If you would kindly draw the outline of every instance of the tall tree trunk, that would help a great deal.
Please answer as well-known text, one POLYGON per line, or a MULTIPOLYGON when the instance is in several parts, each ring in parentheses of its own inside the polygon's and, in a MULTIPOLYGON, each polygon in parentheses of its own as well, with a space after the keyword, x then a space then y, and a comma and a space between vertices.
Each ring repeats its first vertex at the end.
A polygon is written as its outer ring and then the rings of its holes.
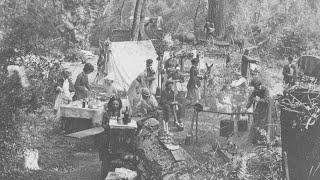
POLYGON ((201 2, 201 0, 198 0, 197 8, 196 9, 194 19, 194 33, 196 33, 197 22, 197 18, 200 6, 201 2))
POLYGON ((225 32, 225 0, 208 0, 208 6, 209 4, 208 11, 208 16, 207 16, 209 21, 214 23, 215 29, 215 33, 218 37, 222 38, 225 32))
POLYGON ((140 20, 141 10, 142 0, 136 0, 136 2, 134 14, 132 27, 131 34, 131 38, 133 41, 137 41, 139 36, 139 32, 140 20))
POLYGON ((148 38, 145 32, 145 27, 144 29, 145 21, 145 10, 147 7, 147 1, 149 0, 143 0, 141 11, 140 20, 139 35, 139 40, 146 40, 148 38))
POLYGON ((318 0, 307 0, 309 5, 314 12, 317 12, 318 8, 318 0))
POLYGON ((123 24, 123 13, 124 7, 126 0, 123 0, 120 10, 120 26, 124 25, 123 24))

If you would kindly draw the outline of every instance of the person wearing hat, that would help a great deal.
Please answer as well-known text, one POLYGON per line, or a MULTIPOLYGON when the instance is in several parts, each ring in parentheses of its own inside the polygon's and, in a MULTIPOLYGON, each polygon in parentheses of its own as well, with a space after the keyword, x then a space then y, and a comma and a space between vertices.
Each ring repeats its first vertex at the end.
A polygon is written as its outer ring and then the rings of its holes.
POLYGON ((133 114, 144 117, 152 114, 155 113, 158 108, 158 103, 155 97, 151 94, 149 89, 147 88, 142 88, 141 91, 141 98, 136 107, 134 110, 133 114))
POLYGON ((294 85, 295 83, 295 79, 297 76, 297 67, 291 62, 293 62, 293 58, 291 57, 292 56, 288 57, 288 64, 283 67, 283 80, 285 85, 289 86, 289 87, 294 85))
POLYGON ((195 103, 199 102, 200 98, 200 89, 199 89, 201 85, 201 80, 200 82, 201 77, 199 77, 199 71, 198 66, 199 62, 199 58, 198 57, 191 60, 192 66, 190 69, 190 78, 187 85, 187 98, 190 102, 194 102, 195 103))
POLYGON ((94 67, 92 64, 88 63, 87 62, 84 66, 83 71, 77 77, 75 84, 75 88, 76 92, 75 93, 74 100, 78 100, 87 98, 88 97, 88 93, 91 89, 89 82, 88 75, 94 71, 94 67))
POLYGON ((181 108, 181 104, 180 104, 176 101, 175 100, 175 96, 173 88, 173 81, 169 80, 165 83, 165 88, 162 92, 160 102, 160 104, 162 108, 164 116, 164 120, 166 124, 168 123, 169 119, 169 114, 171 110, 172 112, 174 107, 175 108, 177 117, 177 122, 174 122, 178 128, 178 130, 183 130, 183 124, 181 121, 181 117, 182 113, 181 108))
POLYGON ((252 126, 250 130, 249 139, 253 144, 259 143, 259 130, 263 130, 261 129, 267 130, 267 126, 266 126, 270 120, 271 116, 270 100, 269 91, 266 87, 262 85, 261 81, 257 78, 253 78, 249 85, 254 87, 254 89, 250 96, 246 107, 247 111, 252 106, 256 106, 252 108, 254 113, 253 118, 253 122, 252 126))

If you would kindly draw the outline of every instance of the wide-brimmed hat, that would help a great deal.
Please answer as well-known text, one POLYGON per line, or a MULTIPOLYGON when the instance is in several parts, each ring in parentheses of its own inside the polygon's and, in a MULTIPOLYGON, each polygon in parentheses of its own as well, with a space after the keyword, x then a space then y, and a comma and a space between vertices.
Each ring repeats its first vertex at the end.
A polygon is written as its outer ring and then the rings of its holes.
POLYGON ((169 80, 165 83, 165 85, 167 88, 169 84, 174 84, 173 81, 169 80))
POLYGON ((141 90, 141 94, 144 96, 150 96, 151 94, 149 89, 147 88, 142 88, 141 90))

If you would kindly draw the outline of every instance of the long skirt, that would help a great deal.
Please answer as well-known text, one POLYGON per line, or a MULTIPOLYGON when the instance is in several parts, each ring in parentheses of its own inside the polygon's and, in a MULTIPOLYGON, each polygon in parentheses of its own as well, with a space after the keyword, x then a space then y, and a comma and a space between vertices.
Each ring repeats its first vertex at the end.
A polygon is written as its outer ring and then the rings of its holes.
POLYGON ((194 88, 187 87, 187 97, 186 97, 190 102, 194 103, 199 102, 200 98, 201 100, 200 90, 199 88, 193 87, 194 88))
POLYGON ((258 102, 255 109, 254 110, 253 123, 250 130, 249 139, 253 144, 257 143, 264 135, 265 137, 269 134, 267 134, 269 124, 271 117, 271 100, 267 101, 269 102, 258 102))

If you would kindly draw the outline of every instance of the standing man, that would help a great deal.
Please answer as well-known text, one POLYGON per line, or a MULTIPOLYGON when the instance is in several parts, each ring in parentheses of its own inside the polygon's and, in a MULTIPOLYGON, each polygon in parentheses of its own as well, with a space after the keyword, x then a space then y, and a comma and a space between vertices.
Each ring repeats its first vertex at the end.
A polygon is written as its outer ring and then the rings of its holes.
POLYGON ((204 26, 204 30, 206 34, 206 39, 209 40, 209 37, 213 37, 214 35, 214 29, 215 31, 214 27, 214 24, 212 22, 208 21, 207 17, 206 20, 206 22, 204 26))
POLYGON ((156 78, 155 76, 155 72, 152 67, 153 61, 152 59, 148 59, 147 61, 146 59, 146 83, 148 88, 150 89, 151 86, 153 82, 156 78))
POLYGON ((295 84, 295 80, 297 76, 297 67, 291 62, 293 62, 293 58, 291 57, 292 56, 288 57, 288 64, 283 67, 283 73, 282 71, 284 79, 283 80, 285 85, 289 86, 290 87, 294 85, 295 84))
POLYGON ((173 78, 173 77, 177 72, 179 69, 179 63, 176 58, 174 54, 172 53, 174 52, 170 52, 170 58, 165 62, 164 67, 166 71, 167 77, 167 79, 173 78))
MULTIPOLYGON (((181 104, 175 101, 175 96, 173 88, 173 81, 169 80, 165 83, 165 90, 162 92, 161 97, 160 103, 162 107, 163 111, 165 124, 167 124, 169 120, 169 115, 170 111, 174 111, 176 112, 177 122, 176 121, 174 122, 178 128, 178 130, 183 130, 183 124, 181 121, 181 117, 182 113, 181 108, 181 104)), ((168 131, 168 127, 165 128, 167 128, 166 131, 168 131)))
POLYGON ((259 138, 261 130, 265 130, 265 131, 269 130, 267 125, 271 123, 271 100, 269 95, 269 91, 266 87, 262 85, 261 81, 255 78, 251 81, 250 85, 254 87, 254 89, 251 95, 250 96, 246 107, 248 112, 248 109, 255 103, 257 104, 254 108, 253 124, 250 130, 249 139, 251 143, 255 144, 259 143, 259 138))
POLYGON ((249 50, 247 49, 246 48, 242 57, 241 64, 241 76, 249 80, 250 78, 250 63, 255 63, 258 61, 253 59, 254 58, 249 57, 249 50))
POLYGON ((187 85, 187 99, 190 100, 191 103, 198 103, 200 99, 200 89, 201 83, 199 75, 199 71, 198 67, 199 63, 199 57, 197 54, 197 57, 191 60, 192 66, 190 69, 190 78, 187 85))

